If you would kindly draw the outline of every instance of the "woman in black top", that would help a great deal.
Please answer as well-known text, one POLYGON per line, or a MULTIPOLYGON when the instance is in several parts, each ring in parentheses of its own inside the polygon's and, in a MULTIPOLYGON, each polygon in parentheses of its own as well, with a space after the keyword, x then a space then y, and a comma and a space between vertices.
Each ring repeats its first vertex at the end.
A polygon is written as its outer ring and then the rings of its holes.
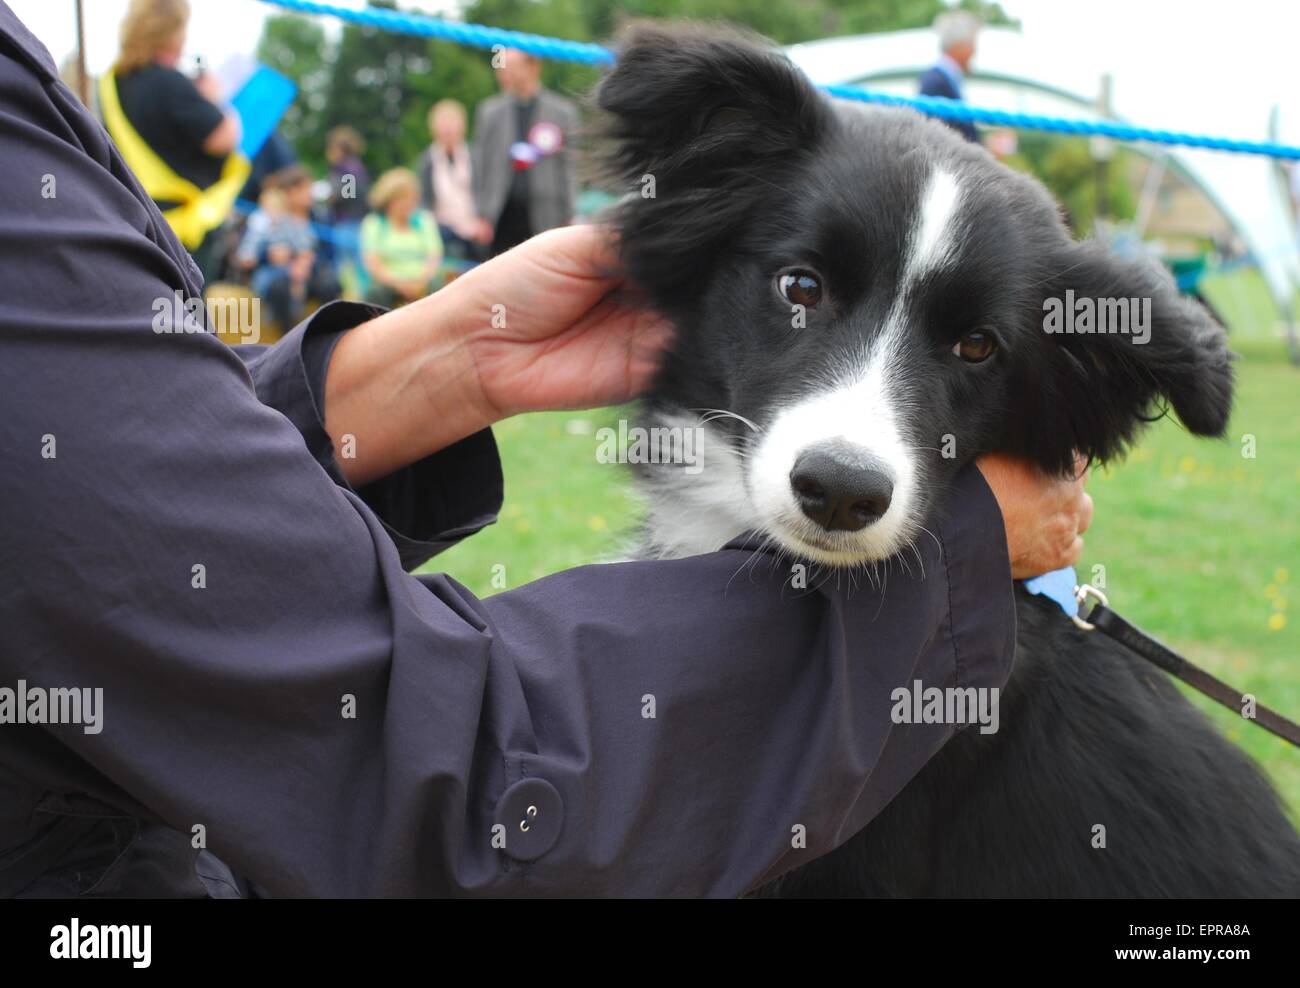
MULTIPOLYGON (((188 0, 132 0, 121 27, 119 55, 113 69, 117 84, 118 97, 127 120, 153 152, 178 175, 204 190, 219 179, 226 157, 237 148, 240 136, 239 118, 233 111, 223 111, 218 104, 220 95, 216 78, 205 73, 192 80, 177 69, 185 42, 189 11, 188 0)), ((207 281, 212 279, 217 237, 214 230, 191 253, 207 281)), ((164 212, 178 203, 156 200, 164 212)))

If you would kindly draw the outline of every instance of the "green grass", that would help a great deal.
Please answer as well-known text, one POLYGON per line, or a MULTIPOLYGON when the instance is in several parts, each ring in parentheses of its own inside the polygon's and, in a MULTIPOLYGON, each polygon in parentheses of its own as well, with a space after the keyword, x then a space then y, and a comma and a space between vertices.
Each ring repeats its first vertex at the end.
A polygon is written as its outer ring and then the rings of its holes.
POLYGON ((494 427, 506 479, 504 505, 497 523, 436 557, 425 569, 449 573, 482 597, 567 568, 618 556, 622 537, 632 531, 638 517, 623 466, 596 462, 597 429, 616 425, 620 410, 603 409, 594 411, 537 414, 511 418, 494 427))
MULTIPOLYGON (((1265 340, 1276 338, 1280 333, 1283 317, 1274 301, 1262 272, 1255 267, 1237 267, 1230 270, 1211 270, 1200 279, 1197 288, 1207 299, 1234 335, 1234 343, 1242 339, 1265 340)), ((1298 295, 1292 302, 1293 307, 1300 299, 1298 295)))
MULTIPOLYGON (((1300 400, 1300 372, 1287 364, 1280 341, 1233 341, 1244 357, 1238 364, 1239 392, 1228 441, 1209 441, 1192 438, 1172 419, 1157 423, 1126 461, 1095 475, 1090 485, 1097 508, 1081 573, 1090 579, 1095 565, 1105 566, 1106 588, 1116 609, 1227 681, 1290 716, 1300 717, 1300 400), (1242 435, 1255 436, 1255 459, 1242 457, 1242 435)), ((506 476, 506 500, 500 522, 436 558, 429 568, 448 572, 482 596, 499 591, 501 581, 493 582, 494 566, 504 566, 504 585, 511 588, 556 571, 619 554, 619 534, 631 530, 637 515, 621 466, 597 463, 595 430, 616 421, 619 411, 537 414, 507 421, 496 428, 506 476)), ((1300 820, 1300 752, 1197 696, 1219 726, 1263 764, 1300 820)))
MULTIPOLYGON (((1091 578, 1093 565, 1104 565, 1110 601, 1127 617, 1230 683, 1294 719, 1300 717, 1300 468, 1300 371, 1287 364, 1281 343, 1233 342, 1243 359, 1238 362, 1238 394, 1227 441, 1210 441, 1194 438, 1171 419, 1156 424, 1125 462, 1098 473, 1089 486, 1097 507, 1081 573, 1091 578), (1244 458, 1242 438, 1255 437, 1255 459, 1244 458)), ((1265 766, 1296 817, 1300 820, 1300 752, 1228 711, 1195 697, 1231 739, 1236 740, 1265 766)))

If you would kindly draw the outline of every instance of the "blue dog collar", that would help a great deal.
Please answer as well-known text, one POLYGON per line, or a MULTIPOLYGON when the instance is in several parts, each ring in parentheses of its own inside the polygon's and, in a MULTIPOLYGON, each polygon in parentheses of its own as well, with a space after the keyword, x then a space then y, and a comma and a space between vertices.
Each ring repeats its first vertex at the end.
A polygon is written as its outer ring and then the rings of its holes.
POLYGON ((1022 582, 1025 588, 1031 593, 1045 596, 1057 603, 1066 615, 1072 617, 1077 616, 1079 606, 1075 596, 1075 589, 1078 584, 1077 574, 1073 567, 1065 567, 1022 582))

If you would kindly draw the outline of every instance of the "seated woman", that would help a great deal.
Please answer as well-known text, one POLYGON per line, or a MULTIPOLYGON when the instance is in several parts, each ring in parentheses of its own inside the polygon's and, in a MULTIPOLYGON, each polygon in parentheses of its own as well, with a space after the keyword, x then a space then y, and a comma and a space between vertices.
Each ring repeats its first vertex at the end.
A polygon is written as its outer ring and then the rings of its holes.
POLYGON ((416 300, 430 293, 442 259, 443 245, 436 222, 432 216, 419 208, 420 192, 418 179, 410 169, 398 168, 384 173, 373 186, 369 199, 373 211, 362 223, 360 237, 362 257, 369 283, 366 290, 366 301, 392 308, 416 300))

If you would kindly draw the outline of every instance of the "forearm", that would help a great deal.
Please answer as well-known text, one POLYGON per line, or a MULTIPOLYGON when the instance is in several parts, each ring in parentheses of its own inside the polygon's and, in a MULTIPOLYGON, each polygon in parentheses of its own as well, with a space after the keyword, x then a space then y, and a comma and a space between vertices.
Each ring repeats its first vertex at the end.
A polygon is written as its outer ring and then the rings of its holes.
POLYGON ((325 381, 325 427, 334 445, 336 457, 348 481, 356 487, 388 475, 493 424, 495 417, 482 398, 478 375, 467 341, 468 324, 476 315, 452 297, 454 284, 438 294, 381 315, 343 335, 334 350, 325 381))
POLYGON ((238 145, 241 137, 241 123, 237 114, 233 111, 228 111, 223 117, 222 121, 209 135, 202 145, 203 151, 210 156, 219 157, 224 157, 234 151, 238 145))

